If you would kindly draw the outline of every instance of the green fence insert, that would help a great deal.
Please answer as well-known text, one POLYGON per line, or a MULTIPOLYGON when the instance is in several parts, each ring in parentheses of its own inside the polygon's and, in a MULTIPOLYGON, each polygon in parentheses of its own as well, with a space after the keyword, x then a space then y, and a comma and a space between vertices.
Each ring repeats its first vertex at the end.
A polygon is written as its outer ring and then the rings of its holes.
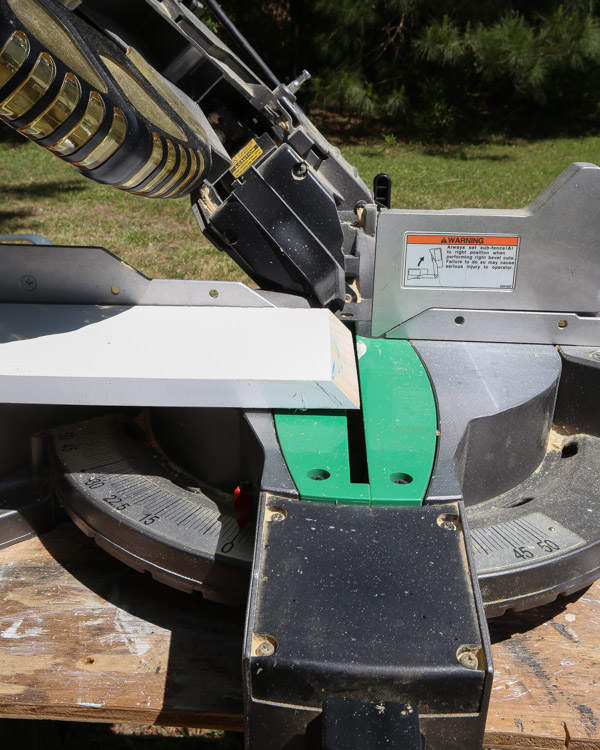
POLYGON ((302 499, 333 503, 370 505, 370 493, 368 484, 351 484, 347 420, 345 411, 308 411, 306 412, 280 412, 275 414, 275 420, 279 441, 290 472, 302 499))
POLYGON ((435 400, 428 375, 420 359, 409 342, 402 340, 357 338, 358 363, 372 505, 421 505, 425 495, 433 468, 437 439, 437 414, 435 400))
POLYGON ((369 484, 351 482, 347 414, 341 411, 281 412, 275 414, 276 427, 285 460, 302 499, 341 504, 386 505, 421 505, 432 474, 437 438, 437 414, 434 396, 426 370, 409 342, 400 340, 356 338, 364 433, 369 479, 369 484))

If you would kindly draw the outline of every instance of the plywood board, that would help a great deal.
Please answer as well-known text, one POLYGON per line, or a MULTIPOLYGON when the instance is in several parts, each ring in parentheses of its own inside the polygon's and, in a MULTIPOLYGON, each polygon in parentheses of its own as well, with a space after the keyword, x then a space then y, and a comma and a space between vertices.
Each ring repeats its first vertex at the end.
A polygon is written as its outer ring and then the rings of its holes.
POLYGON ((559 597, 556 602, 521 613, 511 613, 490 622, 495 672, 486 733, 487 742, 491 748, 568 748, 572 750, 600 750, 600 581, 587 590, 567 597, 559 597))
POLYGON ((241 660, 244 611, 203 601, 202 597, 177 592, 144 576, 113 560, 71 525, 0 551, 0 717, 30 717, 115 722, 241 728, 241 660))
MULTIPOLYGON (((0 717, 29 717, 242 729, 241 661, 244 612, 169 589, 111 559, 70 524, 0 551, 0 717)), ((491 622, 495 675, 484 746, 492 748, 595 750, 600 749, 600 582, 587 590, 525 613, 510 614, 491 622)))

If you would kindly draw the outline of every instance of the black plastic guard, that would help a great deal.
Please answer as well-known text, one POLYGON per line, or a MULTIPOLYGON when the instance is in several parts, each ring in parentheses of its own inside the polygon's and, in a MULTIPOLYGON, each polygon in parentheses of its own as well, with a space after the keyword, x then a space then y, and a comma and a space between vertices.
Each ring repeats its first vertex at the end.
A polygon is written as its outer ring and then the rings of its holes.
POLYGON ((335 310, 342 307, 345 296, 344 258, 342 251, 343 235, 334 199, 313 175, 311 169, 285 144, 257 168, 251 167, 233 187, 231 196, 211 217, 210 222, 228 242, 222 246, 250 276, 267 289, 304 293, 317 299, 320 304, 335 310))
MULTIPOLYGON (((428 750, 481 746, 492 675, 491 657, 482 605, 466 542, 463 505, 457 503, 413 508, 371 508, 317 504, 263 494, 263 512, 259 523, 246 637, 245 660, 247 735, 249 748, 304 747, 304 735, 319 715, 326 698, 348 698, 383 705, 386 701, 411 704, 417 709, 428 750), (445 716, 443 738, 438 735, 439 716, 445 716)), ((319 747, 312 736, 308 747, 319 747)))

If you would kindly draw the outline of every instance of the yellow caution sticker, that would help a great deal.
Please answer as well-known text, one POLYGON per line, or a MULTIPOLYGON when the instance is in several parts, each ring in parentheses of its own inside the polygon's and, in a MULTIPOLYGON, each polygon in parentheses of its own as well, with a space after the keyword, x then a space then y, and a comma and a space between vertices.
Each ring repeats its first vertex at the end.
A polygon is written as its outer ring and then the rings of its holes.
POLYGON ((263 151, 254 139, 253 139, 233 157, 232 164, 229 170, 236 179, 243 175, 258 158, 262 155, 263 151))

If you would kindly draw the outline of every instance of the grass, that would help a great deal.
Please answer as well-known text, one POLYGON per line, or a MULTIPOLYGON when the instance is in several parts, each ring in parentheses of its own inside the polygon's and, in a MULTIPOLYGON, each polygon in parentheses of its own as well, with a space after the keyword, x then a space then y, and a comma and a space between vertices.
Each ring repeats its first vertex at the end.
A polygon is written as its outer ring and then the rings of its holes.
POLYGON ((203 237, 192 214, 188 198, 172 201, 155 201, 128 194, 110 187, 99 185, 82 176, 72 167, 18 136, 9 133, 0 144, 0 183, 2 187, 2 203, 0 207, 0 233, 33 232, 43 234, 55 244, 102 245, 147 275, 162 278, 199 278, 246 280, 246 276, 227 255, 216 250, 203 237))
MULTIPOLYGON (((45 235, 56 244, 102 245, 147 275, 160 278, 191 278, 247 280, 245 275, 227 255, 216 250, 203 237, 192 214, 187 198, 174 201, 156 201, 134 196, 94 183, 78 174, 73 168, 7 130, 0 142, 0 183, 2 187, 2 204, 0 208, 0 233, 35 232, 45 235)), ((343 153, 369 185, 378 172, 387 172, 393 180, 393 203, 395 207, 430 209, 454 207, 486 207, 513 208, 525 205, 572 161, 591 161, 600 164, 600 138, 565 138, 540 141, 504 141, 436 147, 402 143, 383 137, 341 147, 343 153)))
POLYGON ((435 209, 455 207, 518 208, 527 204, 573 161, 589 161, 600 164, 600 138, 585 137, 530 141, 494 142, 479 144, 465 144, 443 147, 431 147, 407 144, 388 143, 383 139, 342 148, 346 158, 357 167, 362 177, 369 185, 377 172, 385 172, 393 179, 393 205, 398 208, 435 209))

